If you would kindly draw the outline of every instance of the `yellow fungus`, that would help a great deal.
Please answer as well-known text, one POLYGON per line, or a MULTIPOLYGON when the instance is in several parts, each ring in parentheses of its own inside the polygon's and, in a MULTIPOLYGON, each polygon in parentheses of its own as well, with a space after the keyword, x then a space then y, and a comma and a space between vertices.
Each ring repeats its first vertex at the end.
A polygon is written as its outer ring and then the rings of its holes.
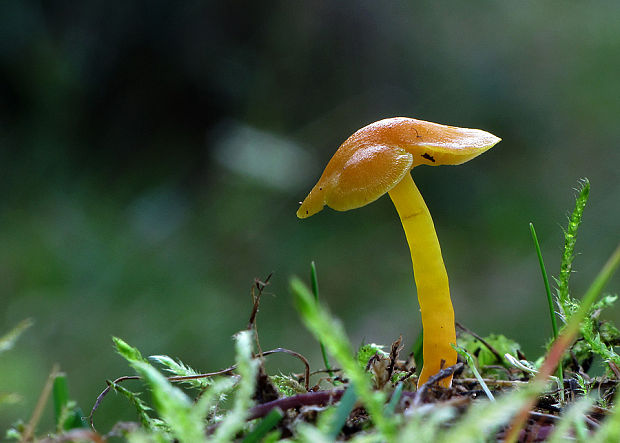
MULTIPOLYGON (((325 205, 340 211, 361 207, 388 193, 394 204, 401 220, 410 250, 421 313, 424 333, 423 349, 424 365, 418 383, 419 387, 441 369, 456 364, 456 353, 452 347, 456 340, 454 314, 450 297, 448 279, 434 225, 429 211, 410 174, 411 168, 423 164, 434 166, 461 164, 481 154, 499 142, 499 138, 485 131, 443 125, 409 118, 399 117, 380 120, 357 131, 340 146, 327 165, 318 182, 301 204, 297 212, 298 218, 306 218, 322 210, 325 205)), ((451 384, 451 377, 440 380, 440 385, 448 388, 451 384)))

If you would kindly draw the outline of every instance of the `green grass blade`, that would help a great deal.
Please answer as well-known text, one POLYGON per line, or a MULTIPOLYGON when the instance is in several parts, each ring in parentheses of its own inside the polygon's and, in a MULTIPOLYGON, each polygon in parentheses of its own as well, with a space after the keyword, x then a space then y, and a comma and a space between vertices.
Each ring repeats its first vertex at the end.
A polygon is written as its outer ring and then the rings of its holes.
POLYGON ((349 386, 344 393, 336 409, 328 430, 326 435, 335 440, 338 435, 345 424, 347 419, 353 408, 358 397, 356 393, 353 385, 349 385, 349 386))
POLYGON ((558 330, 554 307, 554 303, 545 266, 543 259, 541 250, 537 236, 533 223, 529 224, 532 237, 534 243, 538 258, 542 276, 546 292, 552 327, 553 335, 554 338, 557 338, 558 334, 558 330))
POLYGON ((358 364, 356 360, 350 343, 340 322, 330 316, 327 310, 316 303, 310 290, 297 278, 292 278, 291 283, 291 290, 295 297, 296 304, 303 321, 316 338, 324 343, 327 349, 340 365, 346 375, 351 381, 359 398, 364 404, 377 428, 387 437, 391 437, 394 431, 393 424, 386 419, 383 412, 383 407, 385 400, 385 395, 381 392, 373 392, 371 385, 370 378, 358 364))
MULTIPOLYGON (((318 280, 315 262, 313 260, 311 263, 311 281, 312 291, 317 304, 319 299, 319 291, 318 280)), ((331 368, 327 354, 324 344, 320 340, 319 343, 321 352, 325 367, 330 377, 333 377, 333 371, 331 371, 331 368)))
POLYGON ((63 372, 56 375, 53 383, 52 394, 54 413, 57 429, 62 429, 62 425, 61 421, 63 413, 67 406, 69 401, 69 393, 66 375, 63 372))
POLYGON ((70 400, 66 374, 62 373, 58 373, 54 378, 52 389, 52 398, 57 432, 60 432, 76 428, 86 427, 86 423, 82 420, 83 414, 82 410, 74 402, 70 400))
POLYGON ((465 358, 469 367, 472 371, 475 377, 485 393, 489 399, 494 402, 495 400, 494 396, 490 391, 476 367, 475 362, 473 358, 464 348, 457 346, 453 346, 458 353, 465 358))
MULTIPOLYGON (((553 297, 552 296, 548 278, 541 250, 535 229, 533 223, 529 223, 530 229, 537 254, 544 284, 547 298, 553 334, 553 338, 557 340, 558 334, 558 329, 554 307, 553 297)), ((557 370, 557 377, 562 381, 562 385, 560 389, 560 400, 563 404, 565 400, 563 385, 564 376, 563 378, 563 366, 561 360, 557 370)))
POLYGON ((272 429, 277 425, 284 416, 284 414, 280 408, 274 408, 269 412, 247 436, 243 439, 242 443, 256 443, 260 441, 272 429))
POLYGON ((397 384, 391 397, 389 402, 385 408, 385 412, 388 417, 394 414, 396 407, 402 396, 404 384, 402 381, 397 384))

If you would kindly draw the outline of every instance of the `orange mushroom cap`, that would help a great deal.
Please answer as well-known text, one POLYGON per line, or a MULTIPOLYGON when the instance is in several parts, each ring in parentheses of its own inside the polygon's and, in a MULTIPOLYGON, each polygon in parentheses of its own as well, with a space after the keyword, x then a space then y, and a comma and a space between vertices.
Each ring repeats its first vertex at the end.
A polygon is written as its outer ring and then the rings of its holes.
POLYGON ((397 185, 413 167, 423 164, 432 166, 461 164, 485 152, 502 139, 482 130, 455 127, 404 117, 396 117, 378 121, 362 128, 349 137, 338 149, 329 162, 319 180, 303 202, 297 212, 298 218, 306 218, 322 210, 325 204, 339 212, 361 207, 376 200, 397 185))

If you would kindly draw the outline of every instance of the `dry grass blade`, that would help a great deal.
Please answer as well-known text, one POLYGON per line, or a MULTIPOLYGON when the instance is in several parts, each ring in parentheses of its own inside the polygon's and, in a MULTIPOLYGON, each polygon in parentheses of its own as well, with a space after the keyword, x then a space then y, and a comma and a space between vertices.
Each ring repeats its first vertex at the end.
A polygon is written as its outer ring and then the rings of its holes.
POLYGON ((41 418, 44 408, 51 393, 54 381, 54 380, 59 372, 59 365, 55 363, 36 404, 31 418, 26 427, 21 439, 22 442, 28 442, 33 438, 35 429, 41 418))

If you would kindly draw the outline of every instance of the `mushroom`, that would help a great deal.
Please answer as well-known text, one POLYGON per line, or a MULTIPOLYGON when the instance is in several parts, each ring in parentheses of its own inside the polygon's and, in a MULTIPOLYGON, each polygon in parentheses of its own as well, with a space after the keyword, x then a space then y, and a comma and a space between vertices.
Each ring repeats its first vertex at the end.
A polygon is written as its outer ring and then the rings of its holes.
MULTIPOLYGON (((339 212, 361 207, 376 200, 387 192, 391 198, 402 223, 410 250, 424 333, 423 348, 424 365, 418 381, 419 387, 441 369, 455 364, 457 355, 452 345, 456 343, 454 313, 450 297, 448 279, 438 240, 430 213, 410 173, 413 167, 424 164, 432 166, 461 164, 485 152, 502 139, 482 130, 461 128, 408 118, 399 117, 381 120, 364 127, 353 134, 340 146, 327 165, 318 182, 301 204, 297 212, 299 218, 306 218, 322 210, 325 204, 339 212)), ((440 385, 447 387, 451 386, 452 377, 440 380, 440 385)))

